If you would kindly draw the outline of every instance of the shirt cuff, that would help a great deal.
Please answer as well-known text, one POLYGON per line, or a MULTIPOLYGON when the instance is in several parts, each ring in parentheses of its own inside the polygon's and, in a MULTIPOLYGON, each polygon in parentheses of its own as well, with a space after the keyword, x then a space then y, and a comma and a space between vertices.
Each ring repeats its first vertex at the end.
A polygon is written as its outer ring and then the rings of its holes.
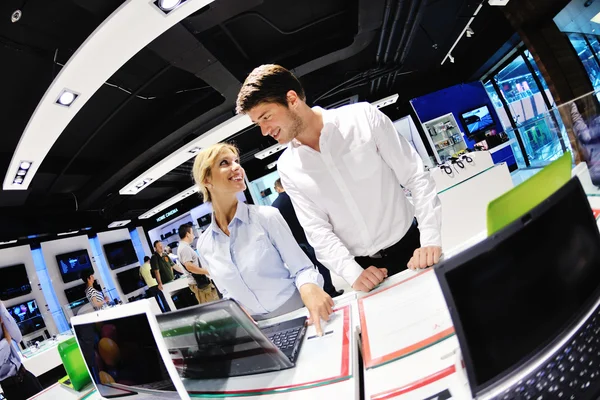
POLYGON ((298 291, 304 284, 311 283, 315 284, 321 288, 323 288, 324 279, 315 267, 311 267, 306 269, 305 269, 298 273, 296 277, 295 282, 298 291))
POLYGON ((341 272, 341 277, 352 286, 364 270, 355 260, 351 260, 344 266, 341 272))
POLYGON ((440 232, 434 229, 422 229, 419 226, 420 233, 420 237, 421 247, 431 246, 435 246, 442 247, 442 244, 440 232))

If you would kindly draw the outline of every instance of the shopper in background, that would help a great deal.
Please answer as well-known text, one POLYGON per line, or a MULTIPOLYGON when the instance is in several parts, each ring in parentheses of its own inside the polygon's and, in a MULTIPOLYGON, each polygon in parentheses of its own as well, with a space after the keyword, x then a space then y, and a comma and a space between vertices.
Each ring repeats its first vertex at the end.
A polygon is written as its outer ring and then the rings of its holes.
POLYGON ((246 189, 244 170, 240 165, 238 149, 228 144, 217 144, 204 149, 197 154, 193 168, 193 174, 206 202, 211 202, 214 211, 211 224, 199 238, 197 247, 202 264, 208 271, 225 297, 233 298, 242 304, 248 313, 261 319, 277 316, 306 306, 319 336, 321 332, 320 319, 329 320, 334 300, 322 290, 323 279, 315 267, 297 244, 288 226, 278 210, 272 207, 250 206, 237 200, 236 194, 246 189))
POLYGON ((155 297, 159 306, 163 312, 167 312, 171 311, 171 310, 162 291, 158 287, 158 282, 152 275, 150 261, 150 257, 146 256, 144 258, 144 262, 140 268, 139 272, 141 276, 148 288, 146 291, 146 297, 155 297))
POLYGON ((263 135, 269 135, 281 144, 291 143, 278 160, 278 170, 284 187, 291 199, 300 222, 320 261, 346 280, 355 290, 370 291, 387 277, 408 267, 414 269, 431 266, 439 261, 441 254, 441 205, 436 193, 435 183, 424 169, 422 161, 410 144, 398 134, 391 120, 375 107, 365 103, 354 104, 331 110, 307 106, 303 87, 292 73, 279 65, 264 65, 255 69, 246 79, 238 95, 236 112, 247 114, 261 129, 263 135), (402 187, 411 190, 413 203, 409 202, 402 187))
POLYGON ((215 287, 208 276, 209 274, 207 269, 201 267, 198 255, 194 249, 192 249, 191 244, 195 238, 193 232, 192 226, 188 224, 183 224, 178 228, 178 233, 181 240, 178 247, 178 260, 188 273, 188 283, 190 290, 194 293, 199 304, 217 300, 220 298, 215 287))
POLYGON ((2 362, 0 365, 0 385, 2 389, 4 397, 8 400, 24 400, 38 393, 43 389, 37 377, 25 369, 17 350, 12 342, 13 340, 17 343, 22 340, 22 335, 17 324, 13 318, 9 313, 2 302, 0 302, 0 323, 1 327, 0 338, 0 359, 2 362))
POLYGON ((163 291, 163 285, 173 281, 174 275, 173 268, 174 264, 169 257, 164 251, 164 247, 161 241, 158 240, 153 243, 155 251, 151 258, 151 267, 153 271, 155 277, 158 283, 159 290, 163 291))
POLYGON ((95 310, 103 309, 108 307, 108 298, 105 298, 103 294, 99 291, 95 289, 93 285, 95 281, 94 274, 93 276, 94 271, 92 269, 88 269, 81 272, 81 278, 86 285, 85 293, 88 300, 95 310))
POLYGON ((331 277, 330 271, 317 260, 314 249, 309 244, 304 231, 298 220, 290 198, 281 184, 281 179, 277 179, 274 185, 274 189, 279 195, 271 205, 278 209, 290 228, 295 239, 302 249, 312 262, 318 269, 324 280, 323 288, 332 298, 343 294, 343 290, 337 291, 333 285, 331 277))

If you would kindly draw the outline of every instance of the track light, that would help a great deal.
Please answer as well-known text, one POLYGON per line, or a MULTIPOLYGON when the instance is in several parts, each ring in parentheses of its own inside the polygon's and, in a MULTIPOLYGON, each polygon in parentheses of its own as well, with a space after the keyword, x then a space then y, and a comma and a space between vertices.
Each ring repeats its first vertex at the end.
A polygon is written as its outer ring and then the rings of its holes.
POLYGON ((451 63, 455 63, 455 59, 452 55, 448 55, 448 58, 451 63))
POLYGON ((28 170, 31 166, 31 162, 27 161, 22 161, 20 164, 20 169, 24 170, 28 170))
POLYGON ((475 33, 471 27, 468 27, 465 32, 468 39, 469 38, 470 38, 475 35, 475 33))
POLYGON ((67 89, 64 89, 60 94, 58 98, 55 103, 59 105, 69 107, 75 101, 78 96, 79 95, 67 89))
POLYGON ((115 221, 108 225, 108 228, 112 228, 121 227, 126 225, 132 221, 130 220, 121 220, 119 221, 115 221))
POLYGON ((202 148, 195 146, 197 147, 194 147, 188 150, 189 153, 194 154, 198 153, 201 149, 202 148))
POLYGON ((276 153, 285 149, 288 146, 281 144, 276 144, 268 148, 255 154, 254 156, 259 159, 263 159, 276 153))
POLYGON ((277 165, 278 161, 275 161, 267 165, 267 169, 272 169, 277 165))

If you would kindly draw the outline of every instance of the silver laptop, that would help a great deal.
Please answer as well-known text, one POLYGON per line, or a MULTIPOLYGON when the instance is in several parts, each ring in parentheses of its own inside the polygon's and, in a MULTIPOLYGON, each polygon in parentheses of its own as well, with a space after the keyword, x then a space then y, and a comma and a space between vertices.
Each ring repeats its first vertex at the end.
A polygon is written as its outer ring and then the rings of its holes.
POLYGON ((96 388, 102 397, 110 399, 127 397, 133 399, 190 399, 173 363, 163 340, 149 301, 144 300, 71 318, 71 322, 88 371, 96 388))

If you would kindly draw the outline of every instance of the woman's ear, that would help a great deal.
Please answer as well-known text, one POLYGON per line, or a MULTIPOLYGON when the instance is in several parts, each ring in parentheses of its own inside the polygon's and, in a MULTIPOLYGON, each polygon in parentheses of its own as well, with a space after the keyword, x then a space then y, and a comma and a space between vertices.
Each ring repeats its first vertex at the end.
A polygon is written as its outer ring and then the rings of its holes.
POLYGON ((210 188, 212 188, 213 184, 212 186, 211 180, 208 176, 207 178, 205 178, 204 182, 203 182, 205 186, 205 187, 210 188))

